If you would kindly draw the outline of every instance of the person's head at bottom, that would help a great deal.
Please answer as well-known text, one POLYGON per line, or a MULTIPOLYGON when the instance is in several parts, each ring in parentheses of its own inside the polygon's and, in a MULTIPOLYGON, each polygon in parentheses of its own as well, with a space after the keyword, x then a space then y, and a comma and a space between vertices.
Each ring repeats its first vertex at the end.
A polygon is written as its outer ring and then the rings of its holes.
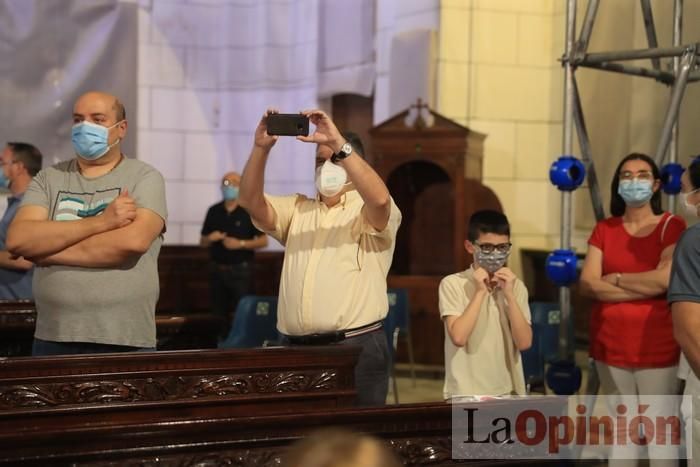
POLYGON ((313 433, 292 445, 284 457, 283 467, 399 467, 401 464, 385 443, 371 436, 356 433, 343 429, 325 429, 313 433))

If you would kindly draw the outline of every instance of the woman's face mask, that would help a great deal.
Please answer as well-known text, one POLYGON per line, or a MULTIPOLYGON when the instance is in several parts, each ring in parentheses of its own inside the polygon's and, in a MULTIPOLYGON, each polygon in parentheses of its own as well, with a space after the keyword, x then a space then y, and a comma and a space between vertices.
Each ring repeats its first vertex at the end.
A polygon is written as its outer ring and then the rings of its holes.
POLYGON ((337 164, 333 164, 330 160, 326 160, 321 166, 316 168, 315 184, 317 189, 320 194, 326 197, 333 197, 342 191, 347 182, 347 173, 344 168, 337 164))
POLYGON ((648 180, 633 179, 629 180, 620 180, 618 188, 618 193, 623 199, 627 206, 634 207, 640 207, 646 204, 652 197, 654 193, 653 188, 653 180, 648 180))

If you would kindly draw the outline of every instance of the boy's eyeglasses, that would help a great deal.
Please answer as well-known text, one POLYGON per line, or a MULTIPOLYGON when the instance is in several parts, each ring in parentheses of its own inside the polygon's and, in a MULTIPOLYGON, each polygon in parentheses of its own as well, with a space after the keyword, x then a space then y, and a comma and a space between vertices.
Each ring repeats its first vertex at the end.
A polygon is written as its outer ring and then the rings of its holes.
POLYGON ((222 181, 222 186, 233 186, 233 182, 227 179, 226 179, 222 181))
POLYGON ((474 243, 483 253, 488 254, 492 253, 496 251, 500 253, 509 253, 512 247, 512 243, 509 242, 505 243, 498 244, 486 243, 474 243))
POLYGON ((637 179, 641 180, 650 181, 654 179, 653 173, 649 171, 643 170, 645 171, 640 171, 635 173, 631 171, 624 171, 620 172, 619 177, 620 180, 630 180, 637 179))

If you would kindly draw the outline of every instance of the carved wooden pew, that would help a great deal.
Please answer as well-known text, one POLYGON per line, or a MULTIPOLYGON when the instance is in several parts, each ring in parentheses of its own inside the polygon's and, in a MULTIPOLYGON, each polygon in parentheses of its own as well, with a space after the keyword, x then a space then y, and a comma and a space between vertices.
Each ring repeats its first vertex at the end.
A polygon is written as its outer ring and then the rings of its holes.
MULTIPOLYGON (((317 348, 272 348, 249 350, 206 350, 0 359, 0 436, 19 434, 28 436, 56 429, 60 431, 72 427, 164 421, 179 421, 192 418, 247 416, 254 414, 283 413, 350 406, 355 400, 354 369, 360 348, 344 346, 317 348)), ((0 447, 7 445, 0 441, 0 447)))
POLYGON ((33 300, 20 300, 16 301, 0 300, 0 357, 26 355, 30 355, 36 319, 36 313, 33 300))
MULTIPOLYGON (((156 323, 158 346, 158 350, 179 350, 216 348, 218 336, 222 327, 226 325, 226 320, 222 317, 212 313, 188 313, 180 315, 156 314, 156 323)), ((28 300, 14 301, 8 301, 0 300, 0 356, 26 356, 30 355, 36 319, 36 310, 33 302, 28 300)))
POLYGON ((182 315, 156 315, 157 346, 158 350, 212 349, 216 348, 221 329, 227 326, 226 319, 213 313, 191 313, 182 315))
MULTIPOLYGON (((179 315, 192 312, 203 312, 211 310, 209 282, 209 253, 206 248, 190 245, 164 245, 161 249, 158 262, 158 266, 160 285, 160 297, 156 308, 159 313, 175 314, 179 315)), ((253 281, 255 295, 277 295, 283 259, 283 251, 264 251, 255 253, 253 281)))
MULTIPOLYGON (((484 455, 499 454, 500 444, 480 445, 474 449, 487 449, 467 460, 452 460, 452 408, 448 403, 387 406, 382 408, 345 408, 308 412, 230 417, 223 416, 193 417, 175 422, 144 418, 126 423, 79 424, 77 419, 64 426, 46 426, 39 430, 20 432, 3 429, 0 433, 0 465, 84 465, 105 467, 142 466, 279 466, 281 457, 289 444, 312 431, 332 426, 340 426, 356 431, 369 433, 386 440, 405 465, 421 466, 545 464, 545 460, 522 461, 517 457, 504 460, 484 459, 484 455)), ((495 401, 470 404, 485 412, 501 413, 522 402, 495 401)), ((558 410, 559 400, 544 403, 558 410)), ((486 418, 480 424, 485 427, 487 423, 486 418)))

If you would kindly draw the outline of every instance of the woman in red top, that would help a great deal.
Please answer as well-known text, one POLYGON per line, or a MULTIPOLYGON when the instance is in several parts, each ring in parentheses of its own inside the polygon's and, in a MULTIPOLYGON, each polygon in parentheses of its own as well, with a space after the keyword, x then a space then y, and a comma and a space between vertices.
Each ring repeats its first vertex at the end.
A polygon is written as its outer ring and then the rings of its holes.
MULTIPOLYGON (((673 250, 686 225, 684 219, 661 210, 660 173, 654 161, 647 155, 632 153, 621 161, 612 180, 611 217, 599 222, 589 239, 589 247, 581 275, 581 291, 596 300, 590 319, 590 355, 595 361, 603 392, 609 396, 626 395, 624 403, 635 408, 649 395, 676 394, 678 389, 676 374, 679 358, 679 348, 674 338, 671 314, 664 295, 668 286, 673 250)), ((659 448, 654 442, 650 448, 651 465, 677 465, 676 461, 660 463, 659 458, 672 458, 674 453, 653 452, 659 448)), ((610 465, 615 465, 615 458, 637 458, 635 450, 614 448, 612 452, 610 465)), ((660 407, 657 400, 645 415, 655 418, 651 408, 665 416, 675 415, 674 406, 660 407)), ((609 413, 615 415, 620 398, 606 397, 609 413)))

